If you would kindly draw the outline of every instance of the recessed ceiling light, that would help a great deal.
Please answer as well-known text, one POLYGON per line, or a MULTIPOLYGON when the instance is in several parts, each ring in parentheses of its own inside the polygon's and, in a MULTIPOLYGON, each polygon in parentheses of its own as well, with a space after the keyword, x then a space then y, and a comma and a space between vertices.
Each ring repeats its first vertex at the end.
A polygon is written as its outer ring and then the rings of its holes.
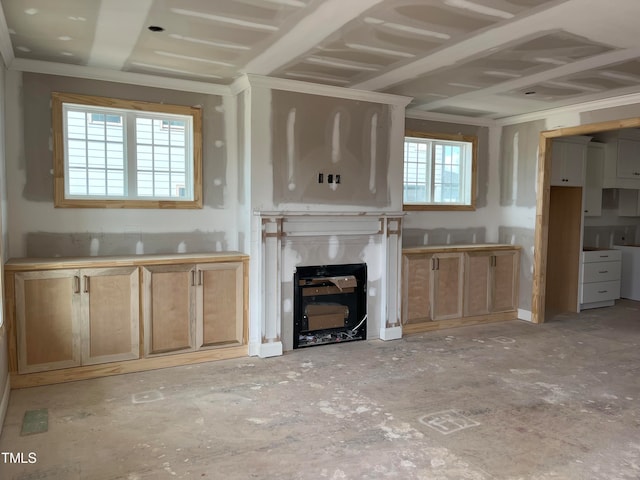
POLYGON ((163 27, 154 25, 150 25, 149 27, 148 25, 148 30, 150 30, 152 32, 163 32, 165 29, 163 27))
POLYGON ((34 8, 29 8, 24 10, 24 13, 28 15, 36 15, 39 11, 38 9, 34 8))
POLYGON ((68 36, 59 36, 58 39, 62 41, 68 41, 72 40, 72 37, 68 36))
POLYGON ((25 46, 17 46, 16 49, 25 52, 32 52, 30 51, 32 50, 25 46))

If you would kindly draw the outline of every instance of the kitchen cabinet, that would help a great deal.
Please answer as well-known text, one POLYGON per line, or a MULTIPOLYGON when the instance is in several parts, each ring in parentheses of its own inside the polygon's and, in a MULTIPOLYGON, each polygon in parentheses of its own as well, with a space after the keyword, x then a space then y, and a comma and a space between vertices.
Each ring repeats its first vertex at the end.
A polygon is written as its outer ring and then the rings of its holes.
POLYGON ((610 249, 587 249, 581 253, 581 266, 582 274, 580 284, 580 306, 581 310, 606 306, 611 306, 615 304, 615 299, 620 298, 621 258, 621 251, 610 249))
POLYGON ((586 168, 584 194, 584 217, 602 216, 602 194, 604 178, 605 145, 601 143, 590 142, 587 147, 586 168))
POLYGON ((16 317, 19 350, 18 371, 24 373, 138 358, 138 282, 137 269, 132 267, 69 269, 51 271, 43 270, 15 274, 16 317))
POLYGON ((403 332, 410 333, 451 326, 517 318, 517 288, 518 282, 519 248, 509 245, 488 244, 484 245, 419 247, 403 249, 403 261, 402 312, 403 332))
POLYGON ((5 265, 5 311, 9 368, 14 388, 69 381, 247 355, 248 285, 248 256, 237 252, 38 259, 10 259, 5 265))
POLYGON ((519 268, 519 250, 499 251, 471 252, 465 253, 465 316, 481 315, 498 312, 512 311, 516 309, 517 301, 517 279, 519 268))
POLYGON ((587 144, 591 139, 590 137, 580 136, 558 139, 554 139, 552 145, 551 173, 550 184, 553 186, 584 186, 585 172, 587 149, 587 144))
POLYGON ((619 189, 618 194, 618 215, 621 216, 635 217, 640 216, 640 190, 630 189, 619 189))
POLYGON ((640 189, 640 129, 623 129, 618 131, 606 134, 602 137, 606 144, 605 153, 605 157, 604 188, 640 189))
POLYGON ((640 301, 640 245, 622 245, 612 247, 621 252, 620 297, 637 301, 640 301))

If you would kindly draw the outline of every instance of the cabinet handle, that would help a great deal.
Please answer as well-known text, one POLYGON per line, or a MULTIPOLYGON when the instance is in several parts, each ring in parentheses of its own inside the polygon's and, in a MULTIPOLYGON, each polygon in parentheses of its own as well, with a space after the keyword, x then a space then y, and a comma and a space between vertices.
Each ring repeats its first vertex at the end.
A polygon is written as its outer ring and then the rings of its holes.
POLYGON ((600 258, 607 258, 610 256, 608 255, 600 255, 600 258))
POLYGON ((191 286, 195 286, 195 274, 196 274, 195 270, 191 270, 191 286))
POLYGON ((599 274, 604 274, 609 272, 606 270, 602 271, 598 271, 599 274))
POLYGON ((83 275, 84 283, 84 293, 89 293, 90 284, 89 281, 89 277, 85 275, 84 277, 83 275))
POLYGON ((202 270, 198 270, 198 285, 203 285, 203 272, 202 270))
POLYGON ((603 293, 607 293, 609 291, 605 290, 602 290, 600 291, 597 292, 601 294, 603 293))
POLYGON ((75 277, 74 275, 74 280, 73 293, 75 294, 79 294, 80 292, 80 277, 76 275, 75 277))

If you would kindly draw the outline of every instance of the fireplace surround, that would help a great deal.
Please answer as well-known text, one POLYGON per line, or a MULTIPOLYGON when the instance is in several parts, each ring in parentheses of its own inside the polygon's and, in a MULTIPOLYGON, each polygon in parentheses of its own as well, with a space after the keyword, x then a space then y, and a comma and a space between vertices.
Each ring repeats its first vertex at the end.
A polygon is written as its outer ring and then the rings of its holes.
POLYGON ((294 274, 300 266, 366 263, 367 269, 365 297, 367 320, 366 338, 386 340, 401 338, 402 330, 400 317, 401 255, 401 228, 403 212, 378 212, 374 211, 354 212, 317 212, 313 211, 295 212, 254 211, 251 237, 249 354, 261 357, 276 356, 294 348, 294 274))

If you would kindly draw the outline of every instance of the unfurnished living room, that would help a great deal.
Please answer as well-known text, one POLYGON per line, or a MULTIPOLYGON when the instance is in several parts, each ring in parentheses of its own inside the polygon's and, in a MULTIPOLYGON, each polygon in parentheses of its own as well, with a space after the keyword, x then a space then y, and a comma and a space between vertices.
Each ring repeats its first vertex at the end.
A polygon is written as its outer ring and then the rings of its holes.
POLYGON ((639 0, 47 0, 0 0, 0 480, 314 479, 533 480, 640 479, 640 61, 639 0))

